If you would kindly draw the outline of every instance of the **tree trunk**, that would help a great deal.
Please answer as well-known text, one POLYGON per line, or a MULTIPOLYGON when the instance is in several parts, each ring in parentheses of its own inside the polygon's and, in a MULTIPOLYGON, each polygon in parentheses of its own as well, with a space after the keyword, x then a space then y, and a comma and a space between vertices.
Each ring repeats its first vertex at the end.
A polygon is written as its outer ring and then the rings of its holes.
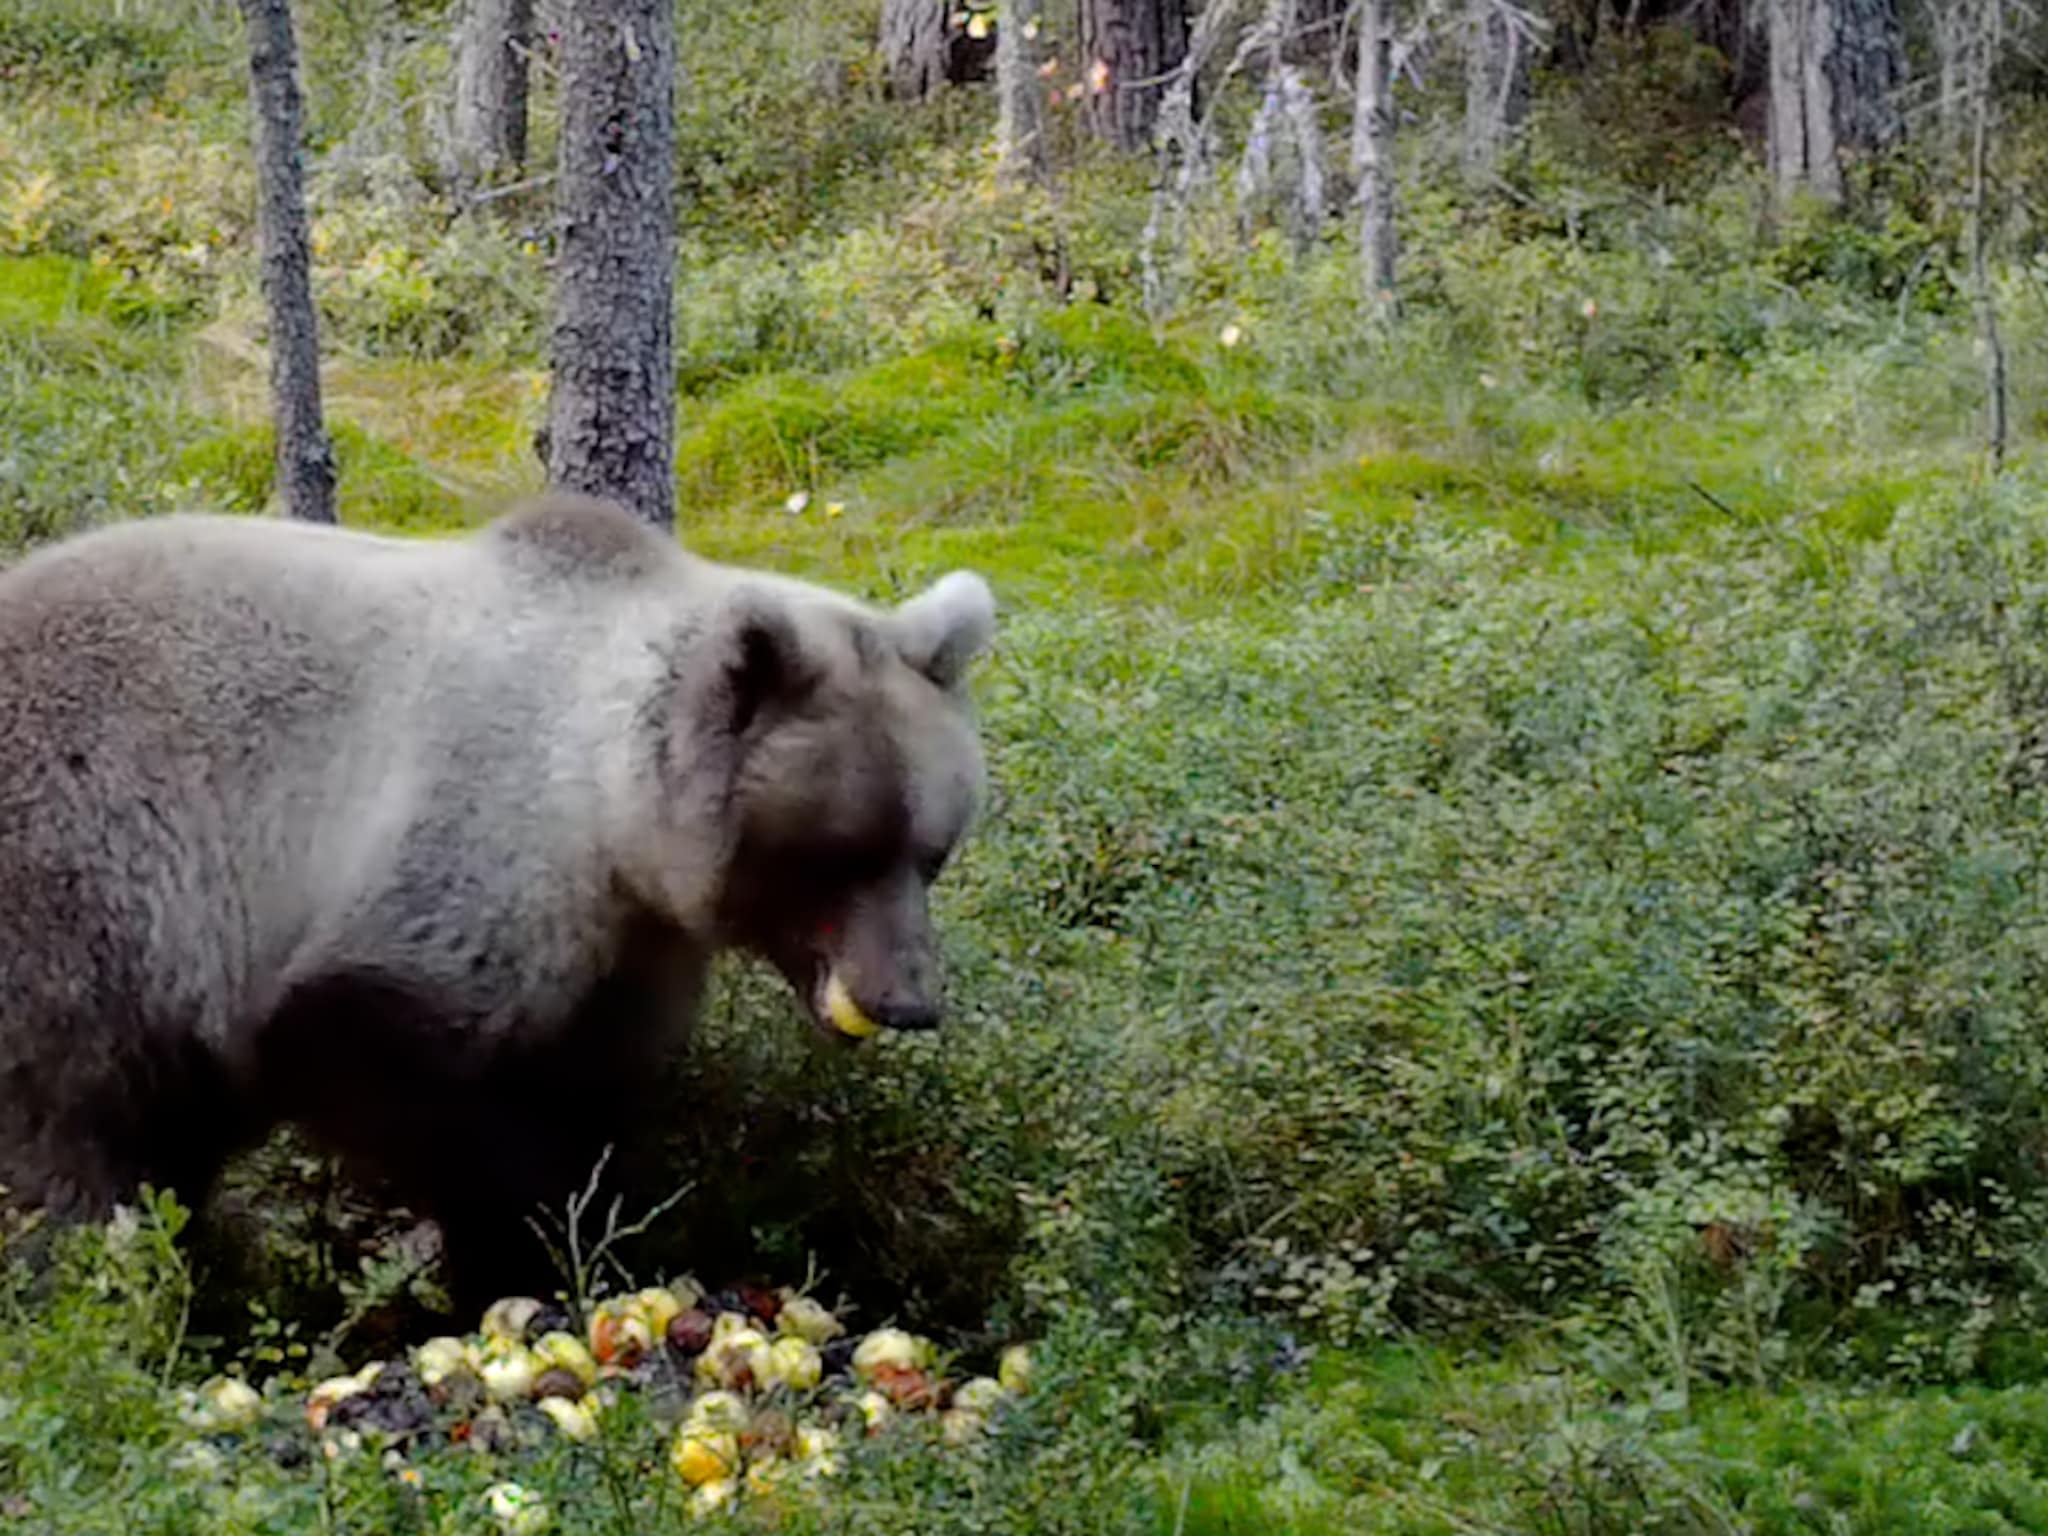
POLYGON ((300 149, 302 110, 289 0, 241 0, 249 41, 256 126, 262 283, 269 318, 270 380, 280 489, 288 516, 328 525, 336 521, 334 455, 322 416, 317 316, 311 292, 309 237, 300 149))
POLYGON ((1040 15, 1040 0, 1002 0, 997 29, 996 64, 999 109, 997 177, 1003 184, 1013 186, 1047 181, 1049 164, 1044 135, 1044 84, 1037 75, 1040 52, 1036 38, 1040 15))
POLYGON ((1805 189, 1829 204, 1840 204, 1844 195, 1843 164, 1846 154, 1881 149, 1897 141, 1903 125, 1893 96, 1906 74, 1897 0, 1768 0, 1770 51, 1770 154, 1773 185, 1781 196, 1805 189))
POLYGON ((1991 76, 1998 56, 2005 0, 1978 0, 1970 83, 1974 100, 1971 144, 1969 233, 1973 297, 1986 371, 1986 440, 1993 474, 2003 473, 2009 436, 2007 361, 1989 269, 1987 224, 1988 158, 1993 109, 1991 76))
POLYGON ((926 101, 946 82, 947 56, 947 0, 884 0, 881 21, 881 47, 893 95, 899 100, 926 101))
POLYGON ((1477 188, 1493 184, 1508 140, 1526 112, 1528 94, 1528 50, 1520 28, 1505 14, 1497 0, 1467 0, 1465 123, 1463 162, 1467 183, 1477 188))
POLYGON ((1392 108, 1392 41, 1388 0, 1359 0, 1358 35, 1359 39, 1352 158, 1357 180, 1360 276, 1369 307, 1387 313, 1396 303, 1395 185, 1393 171, 1395 117, 1392 108))
POLYGON ((1805 0, 1767 0, 1769 77, 1768 150, 1772 185, 1781 201, 1807 184, 1803 45, 1805 0))
POLYGON ((1097 134, 1130 151, 1149 144, 1168 75, 1185 60, 1188 44, 1188 12, 1186 0, 1079 0, 1080 53, 1087 69, 1089 120, 1097 134))
POLYGON ((1908 78, 1904 36, 1898 0, 1833 0, 1833 46, 1825 55, 1835 114, 1835 137, 1842 148, 1857 152, 1879 151, 1893 146, 1903 137, 1904 126, 1896 95, 1908 78))
POLYGON ((1964 80, 1967 71, 1971 34, 1969 9, 1963 0, 1935 0, 1931 18, 1937 62, 1936 118, 1938 149, 1944 163, 1952 167, 1959 161, 1963 135, 1964 80))
MULTIPOLYGON (((1281 47, 1276 46, 1269 64, 1271 72, 1261 104, 1248 131, 1236 186, 1241 237, 1249 239, 1261 216, 1273 212, 1289 228, 1298 252, 1305 254, 1323 232, 1327 211, 1326 177, 1323 158, 1324 138, 1317 103, 1300 66, 1285 62, 1281 47)), ((1284 43, 1287 33, 1275 34, 1284 43)))
POLYGON ((1805 27, 1801 65, 1802 104, 1804 115, 1804 177, 1816 196, 1830 204, 1839 204, 1843 197, 1842 162, 1833 76, 1827 65, 1838 41, 1837 0, 1803 0, 1805 27))
POLYGON ((987 79, 992 58, 1000 48, 1000 31, 988 27, 987 0, 979 8, 978 18, 959 12, 963 25, 955 25, 951 0, 883 0, 880 29, 880 47, 892 98, 914 102, 926 101, 946 85, 962 85, 987 79))
POLYGON ((550 483, 566 490, 614 498, 656 527, 673 527, 674 347, 673 343, 675 59, 672 0, 585 0, 565 10, 561 47, 563 116, 558 216, 560 237, 552 348, 553 386, 544 449, 550 483))
POLYGON ((465 0, 456 38, 456 101, 453 124, 453 148, 459 176, 473 184, 522 167, 527 153, 529 54, 533 32, 534 0, 465 0))

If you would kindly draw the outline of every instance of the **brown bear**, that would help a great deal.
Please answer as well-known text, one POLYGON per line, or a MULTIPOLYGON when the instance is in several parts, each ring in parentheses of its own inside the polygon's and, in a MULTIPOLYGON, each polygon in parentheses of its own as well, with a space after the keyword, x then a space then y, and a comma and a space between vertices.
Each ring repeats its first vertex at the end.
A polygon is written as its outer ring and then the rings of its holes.
POLYGON ((609 503, 549 495, 459 539, 402 540, 264 519, 180 516, 110 526, 37 551, 0 576, 0 1185, 59 1214, 97 1215, 147 1181, 197 1201, 229 1152, 290 1121, 388 1180, 441 1224, 460 1297, 512 1283, 531 1207, 580 1179, 623 1113, 621 1094, 686 1027, 712 954, 732 946, 769 958, 832 1036, 933 1026, 939 991, 926 895, 969 824, 984 769, 962 675, 992 637, 994 602, 980 577, 956 572, 894 610, 875 610, 813 585, 697 559, 609 503))

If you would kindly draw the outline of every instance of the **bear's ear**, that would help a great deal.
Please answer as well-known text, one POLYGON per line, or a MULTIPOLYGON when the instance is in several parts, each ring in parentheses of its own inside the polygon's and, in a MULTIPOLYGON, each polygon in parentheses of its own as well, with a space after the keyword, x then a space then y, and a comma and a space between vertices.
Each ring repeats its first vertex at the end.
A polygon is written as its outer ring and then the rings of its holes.
POLYGON ((769 702, 789 702, 807 693, 817 681, 818 669, 806 650, 795 616, 770 594, 745 589, 733 596, 721 616, 722 674, 719 705, 725 716, 722 725, 734 736, 742 735, 769 702))
POLYGON ((990 643, 994 630, 995 606, 992 592, 981 576, 958 570, 943 577, 924 592, 902 604, 892 616, 891 623, 898 650, 908 664, 944 689, 956 686, 970 664, 990 643))

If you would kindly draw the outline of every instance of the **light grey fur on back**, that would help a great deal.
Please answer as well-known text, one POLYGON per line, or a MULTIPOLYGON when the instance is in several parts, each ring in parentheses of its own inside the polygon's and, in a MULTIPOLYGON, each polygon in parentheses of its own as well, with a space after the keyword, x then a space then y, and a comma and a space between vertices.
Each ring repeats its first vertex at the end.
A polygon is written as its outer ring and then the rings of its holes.
MULTIPOLYGON (((39 552, 0 576, 0 1108, 17 1115, 12 1158, 60 1186, 67 1177, 62 1138, 75 1084, 117 1079, 150 1032, 199 1045, 233 1080, 252 1073, 257 1032, 300 983, 359 972, 393 976, 434 1003, 442 1056, 488 1058, 560 1023, 617 963, 637 918, 651 913, 677 941, 676 1014, 688 1013, 744 819, 729 802, 753 783, 765 823, 824 828, 842 784, 759 785, 762 775, 804 778, 808 747, 846 742, 856 715, 890 734, 903 767, 906 831, 940 853, 964 829, 980 759, 953 685, 993 612, 978 578, 944 584, 892 613, 877 613, 825 589, 698 560, 613 510, 571 500, 447 541, 413 542, 270 521, 186 516, 118 526, 39 552), (676 721, 729 670, 734 613, 764 611, 833 688, 796 720, 738 789, 690 756, 712 748, 676 721)), ((921 945, 922 895, 863 929, 875 995, 892 996, 888 962, 921 945)))
POLYGON ((0 672, 0 729, 13 745, 0 761, 0 814, 38 812, 0 844, 77 836, 48 810, 8 799, 50 771, 49 753, 90 751, 92 776, 163 824, 163 859, 132 848, 103 877, 125 883, 134 916, 153 930, 146 952, 198 971, 134 978, 153 992, 203 1000, 202 1037, 232 1056, 236 1021, 260 1018, 291 977, 345 964, 359 939, 388 967, 397 917, 419 974, 442 974, 451 989, 513 990, 525 996, 603 963, 604 935, 528 919, 530 914, 604 910, 611 881, 652 819, 627 759, 636 742, 629 724, 659 679, 660 646, 683 614, 715 602, 723 573, 676 550, 652 569, 578 576, 518 568, 497 539, 412 544, 276 522, 184 517, 109 529, 29 560, 0 579, 0 643, 36 619, 37 595, 85 610, 61 674, 35 662, 0 672), (459 842, 462 866, 491 869, 490 899, 508 930, 546 935, 551 948, 491 956, 491 964, 523 966, 525 977, 462 975, 475 956, 441 952, 432 912, 400 913, 410 864, 433 868, 459 842), (239 740, 261 749, 237 760, 179 747, 239 740), (224 877, 195 882, 195 867, 224 877))

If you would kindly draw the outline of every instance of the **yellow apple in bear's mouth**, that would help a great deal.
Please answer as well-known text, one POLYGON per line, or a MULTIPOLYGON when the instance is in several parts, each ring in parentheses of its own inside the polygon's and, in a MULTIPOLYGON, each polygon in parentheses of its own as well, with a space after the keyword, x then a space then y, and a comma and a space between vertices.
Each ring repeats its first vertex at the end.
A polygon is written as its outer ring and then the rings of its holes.
POLYGON ((840 1034, 855 1039, 865 1039, 876 1034, 881 1027, 864 1012, 854 1000, 841 977, 836 972, 828 977, 823 997, 824 1010, 830 1023, 840 1034))

